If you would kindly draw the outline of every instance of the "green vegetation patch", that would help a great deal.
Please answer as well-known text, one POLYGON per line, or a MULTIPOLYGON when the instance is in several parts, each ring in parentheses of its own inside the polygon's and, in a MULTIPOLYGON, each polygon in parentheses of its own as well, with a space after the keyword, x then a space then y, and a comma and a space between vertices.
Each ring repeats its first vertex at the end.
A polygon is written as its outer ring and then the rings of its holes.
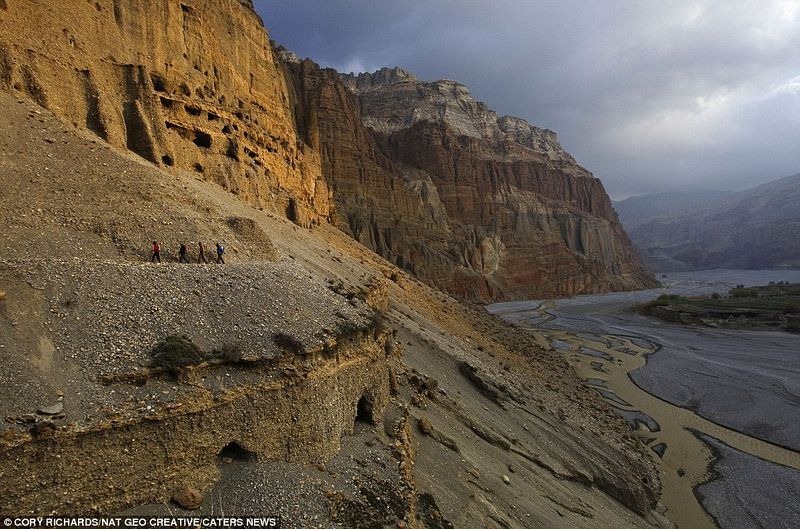
POLYGON ((635 307, 641 313, 676 323, 695 324, 733 328, 754 328, 752 327, 795 329, 795 324, 787 315, 800 314, 800 285, 787 283, 772 283, 766 286, 745 287, 740 285, 730 290, 727 296, 716 293, 703 297, 686 297, 664 294, 655 299, 635 307))
POLYGON ((187 335, 170 335, 162 339, 150 352, 152 367, 176 368, 199 364, 212 359, 215 355, 201 351, 194 342, 187 335))

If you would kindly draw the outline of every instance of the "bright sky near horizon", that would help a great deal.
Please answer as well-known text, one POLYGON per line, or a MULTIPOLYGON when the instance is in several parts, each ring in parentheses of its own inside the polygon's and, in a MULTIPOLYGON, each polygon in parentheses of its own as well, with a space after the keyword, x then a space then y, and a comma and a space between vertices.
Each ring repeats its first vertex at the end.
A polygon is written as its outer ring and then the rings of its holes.
POLYGON ((568 0, 554 1, 500 0, 492 2, 465 0, 254 0, 273 39, 302 56, 344 72, 373 71, 384 66, 399 66, 426 80, 449 78, 466 84, 474 96, 499 113, 519 116, 538 126, 556 130, 563 146, 600 179, 615 199, 651 192, 709 189, 738 190, 800 172, 800 0, 568 0))

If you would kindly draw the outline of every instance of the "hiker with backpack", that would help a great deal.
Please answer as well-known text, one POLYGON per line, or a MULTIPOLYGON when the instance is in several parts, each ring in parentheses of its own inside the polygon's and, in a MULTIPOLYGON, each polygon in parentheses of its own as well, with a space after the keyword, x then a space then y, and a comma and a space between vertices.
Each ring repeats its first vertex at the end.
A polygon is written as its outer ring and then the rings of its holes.
POLYGON ((190 263, 188 256, 188 250, 186 245, 183 241, 180 245, 179 250, 179 263, 184 262, 188 264, 190 263))
POLYGON ((154 240, 152 243, 151 253, 152 251, 151 263, 158 261, 158 263, 161 263, 160 254, 160 246, 158 242, 154 240))
POLYGON ((201 240, 198 243, 199 256, 198 254, 198 262, 202 262, 207 264, 207 259, 205 258, 204 251, 204 246, 201 240))
POLYGON ((223 255, 225 251, 225 250, 221 243, 217 242, 216 244, 217 260, 216 262, 219 264, 225 264, 224 258, 223 255))

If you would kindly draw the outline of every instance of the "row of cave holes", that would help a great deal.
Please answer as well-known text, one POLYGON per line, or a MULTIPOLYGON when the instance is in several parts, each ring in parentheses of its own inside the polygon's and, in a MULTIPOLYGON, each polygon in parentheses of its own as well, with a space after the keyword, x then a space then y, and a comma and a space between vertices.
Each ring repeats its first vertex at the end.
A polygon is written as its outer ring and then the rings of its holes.
MULTIPOLYGON (((195 130, 192 141, 196 146, 207 149, 211 148, 212 138, 210 134, 200 131, 195 130)), ((227 134, 231 134, 233 130, 239 130, 236 124, 222 126, 222 133, 227 134)), ((191 116, 198 116, 203 112, 195 107, 186 106, 185 109, 191 116)), ((174 166, 174 159, 168 155, 162 156, 162 162, 168 166, 174 166)), ((245 148, 246 154, 255 160, 258 165, 261 165, 257 159, 259 154, 249 149, 245 148)), ((164 106, 172 109, 173 101, 162 96, 161 101, 164 106)), ((216 121, 220 117, 210 112, 207 115, 209 121, 216 121)), ((195 168, 198 172, 203 172, 202 166, 196 163, 195 168)), ((176 128, 178 127, 168 122, 165 123, 167 128, 176 128)), ((268 147, 267 151, 274 153, 278 151, 268 147)), ((229 152, 227 156, 237 159, 237 157, 229 152)), ((248 137, 247 131, 244 131, 244 138, 248 137)))
MULTIPOLYGON (((200 131, 194 131, 194 135, 192 142, 198 147, 206 149, 210 149, 212 144, 212 138, 210 134, 200 131)), ((248 156, 254 160, 257 165, 261 166, 262 164, 258 157, 258 153, 246 147, 242 148, 248 156)), ((169 155, 162 156, 162 161, 165 165, 170 167, 174 165, 174 159, 169 155)), ((229 149, 226 155, 230 157, 238 160, 238 157, 234 154, 235 150, 229 149)), ((204 172, 201 164, 195 164, 195 169, 200 172, 204 172)), ((277 149, 267 147, 267 150, 272 153, 276 153, 277 149)), ((175 128, 169 123, 167 123, 167 128, 175 128)))
MULTIPOLYGON (((189 106, 185 106, 184 108, 189 115, 194 116, 201 116, 202 110, 198 108, 189 106)), ((234 130, 238 131, 239 129, 235 123, 231 125, 224 125, 221 130, 223 134, 231 134, 234 130)), ((173 104, 173 101, 162 97, 161 100, 163 105, 167 108, 172 108, 173 104)), ((216 121, 220 119, 219 116, 211 112, 207 112, 207 117, 208 121, 216 121)), ((248 133, 246 130, 243 135, 248 138, 248 133)))
MULTIPOLYGON (((242 447, 236 440, 230 442, 221 449, 218 454, 218 458, 227 458, 236 461, 251 461, 256 459, 256 454, 242 447)), ((359 399, 356 407, 355 424, 374 424, 373 407, 372 401, 366 394, 359 399)))
MULTIPOLYGON (((193 141, 198 147, 207 148, 211 148, 211 135, 196 130, 193 141)), ((192 106, 185 106, 184 108, 189 115, 198 116, 202 115, 202 110, 192 106)), ((239 131, 237 124, 226 125, 221 128, 223 134, 231 134, 234 130, 239 131)), ((160 98, 163 107, 169 108, 173 108, 173 100, 163 97, 160 98)), ((257 165, 262 165, 259 162, 257 153, 246 148, 245 151, 248 156, 256 161, 257 165)), ((208 111, 207 118, 210 121, 216 121, 220 117, 208 111)), ((173 165, 172 159, 168 156, 161 160, 169 166, 173 165)), ((271 153, 278 153, 277 149, 268 146, 264 148, 271 153)), ((238 119, 243 120, 244 116, 240 111, 234 114, 238 119)), ((249 136, 248 131, 244 131, 243 136, 248 139, 249 136)), ((168 122, 166 127, 171 128, 168 122)), ((257 120, 253 121, 258 124, 257 120)), ((234 155, 230 157, 236 158, 234 155)), ((203 170, 199 169, 200 173, 203 170)))
MULTIPOLYGON (((150 77, 154 91, 161 93, 167 93, 166 81, 162 76, 154 72, 150 72, 150 77)), ((207 94, 209 99, 214 97, 214 90, 206 85, 195 90, 195 95, 201 99, 205 99, 207 94)), ((181 94, 188 97, 192 95, 191 89, 186 83, 182 83, 179 88, 181 94)), ((250 121, 251 117, 248 115, 246 116, 240 111, 234 113, 238 119, 243 120, 250 121)), ((217 67, 213 65, 213 72, 215 80, 220 78, 220 73, 217 67)), ((161 97, 162 102, 167 106, 171 106, 172 101, 165 97, 161 97)), ((219 95, 218 102, 224 106, 226 100, 225 95, 219 95)), ((245 107, 245 102, 237 98, 239 110, 245 107)), ((254 75, 250 72, 250 85, 254 85, 254 75)), ((199 65, 197 63, 192 67, 200 73, 201 69, 199 65)), ((206 71, 202 73, 208 78, 210 72, 206 71)), ((254 123, 258 125, 258 119, 253 119, 254 123)), ((6 0, 0 0, 0 8, 2 4, 6 0)), ((188 59, 188 55, 184 52, 183 56, 188 59)), ((266 110, 263 106, 258 105, 262 110, 266 110)), ((214 88, 218 85, 215 81, 214 88)))
MULTIPOLYGON (((165 79, 159 73, 151 72, 150 77, 154 91, 165 94, 169 93, 168 92, 165 79)), ((192 95, 191 89, 186 83, 182 83, 179 87, 179 92, 183 95, 188 97, 192 95)), ((210 92, 213 96, 213 91, 208 86, 204 86, 202 91, 199 87, 194 94, 203 98, 203 91, 210 92)), ((220 70, 215 66, 213 66, 213 76, 216 80, 220 78, 220 70)), ((243 100, 237 98, 238 109, 244 108, 245 104, 243 100)), ((226 99, 224 95, 220 95, 218 99, 219 103, 225 105, 226 99)), ((200 73, 201 69, 197 63, 192 67, 200 73)), ((203 75, 209 77, 209 72, 204 70, 203 75)), ((237 117, 243 119, 241 113, 237 112, 237 117)), ((184 52, 183 56, 188 59, 188 55, 184 52)), ((251 74, 251 84, 253 84, 253 75, 251 74)), ((1 3, 6 0, 0 0, 1 3)))
MULTIPOLYGON (((183 107, 187 114, 197 117, 202 114, 203 110, 193 106, 187 105, 183 107)), ((161 95, 160 102, 164 108, 173 109, 175 101, 161 95)), ((208 121, 216 121, 220 119, 218 115, 209 111, 207 114, 208 121)), ((241 121, 246 121, 246 116, 241 112, 237 111, 233 115, 241 121)), ((223 129, 223 133, 231 133, 230 126, 226 125, 223 129)), ((257 125, 259 124, 258 119, 252 119, 253 123, 257 125)), ((238 130, 238 128, 234 123, 233 129, 238 130)), ((247 120, 249 120, 249 116, 247 116, 247 120)))

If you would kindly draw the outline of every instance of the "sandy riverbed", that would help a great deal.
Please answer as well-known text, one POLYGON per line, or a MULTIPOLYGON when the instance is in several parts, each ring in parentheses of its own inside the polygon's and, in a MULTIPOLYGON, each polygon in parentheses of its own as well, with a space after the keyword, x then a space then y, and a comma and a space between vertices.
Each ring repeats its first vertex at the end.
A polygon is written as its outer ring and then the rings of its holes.
POLYGON ((664 490, 663 501, 669 510, 668 516, 682 528, 720 527, 736 529, 752 527, 800 527, 800 509, 796 502, 786 502, 786 490, 800 490, 800 379, 800 336, 781 332, 739 331, 686 327, 640 316, 629 311, 629 306, 666 292, 690 295, 724 291, 738 284, 751 285, 783 280, 799 281, 800 272, 711 271, 670 275, 663 280, 667 288, 648 291, 587 296, 549 302, 531 301, 492 305, 489 309, 520 326, 535 328, 556 348, 561 350, 581 377, 599 392, 623 417, 636 425, 643 440, 662 464, 664 490), (733 471, 735 461, 747 459, 748 473, 733 471), (758 493, 747 484, 759 483, 758 493))

